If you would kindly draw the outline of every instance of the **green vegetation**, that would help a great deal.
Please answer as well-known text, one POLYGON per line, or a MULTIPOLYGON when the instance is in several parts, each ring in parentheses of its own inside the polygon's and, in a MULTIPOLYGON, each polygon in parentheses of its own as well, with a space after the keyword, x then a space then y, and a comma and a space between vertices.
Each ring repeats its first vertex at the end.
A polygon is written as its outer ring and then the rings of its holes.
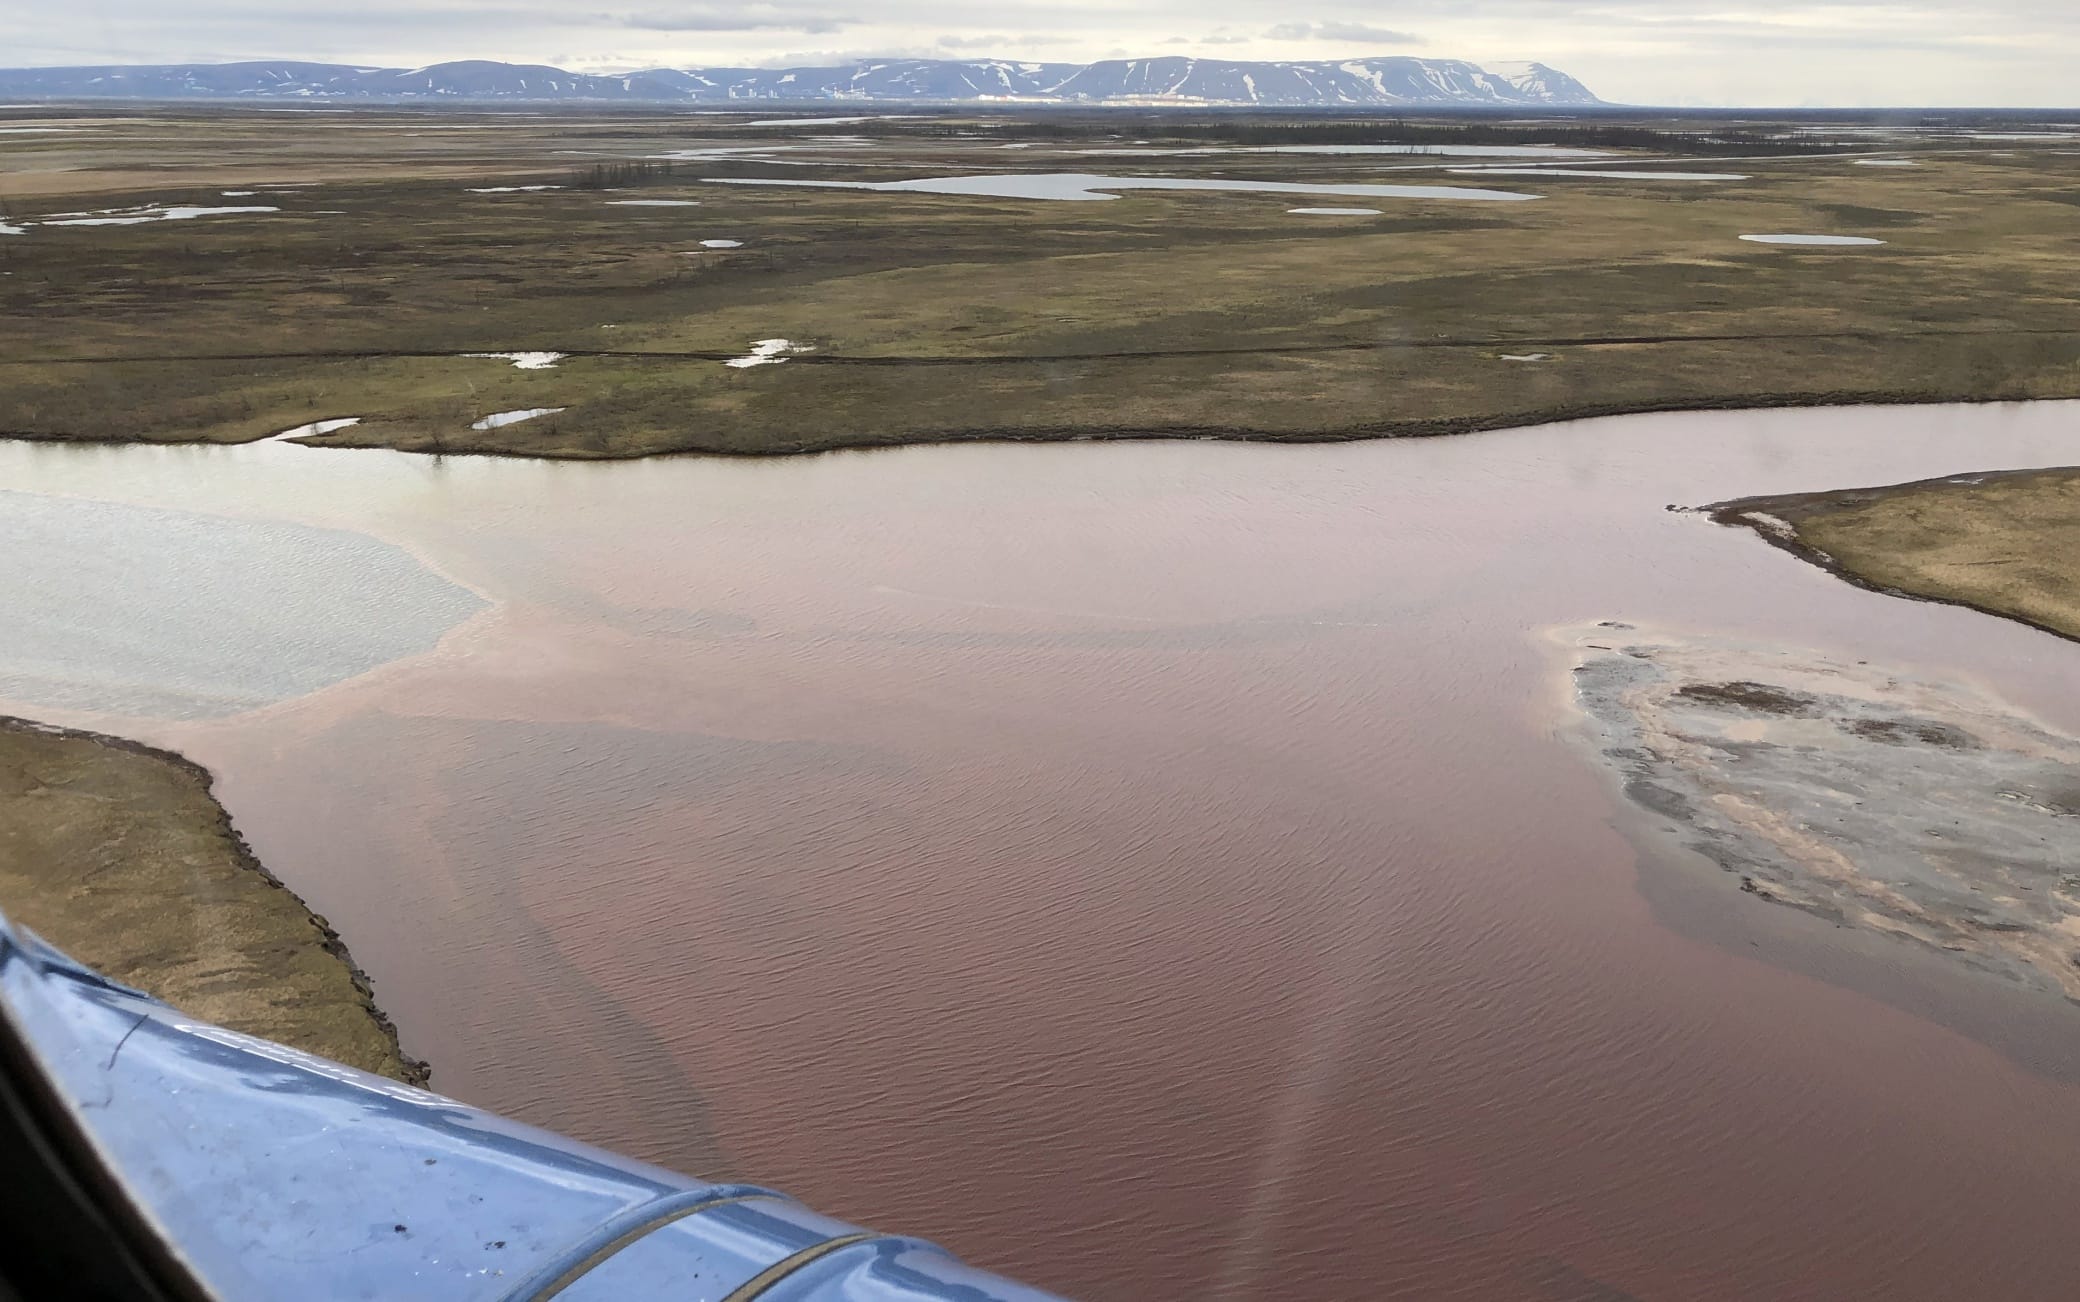
POLYGON ((211 795, 208 774, 179 757, 120 740, 0 718, 0 894, 12 919, 115 980, 146 990, 192 1015, 408 1082, 424 1082, 425 1066, 401 1055, 393 1028, 372 1003, 367 984, 331 930, 256 862, 211 795))
POLYGON ((2080 639, 2080 467, 1956 477, 1887 487, 1741 500, 1712 508, 1722 522, 1753 526, 1766 537, 1861 584, 1900 595, 1967 606, 2080 639))
MULTIPOLYGON (((1688 407, 2080 396, 2080 286, 2066 276, 2080 157, 2010 144, 1921 150, 1918 169, 1867 168, 1812 155, 1723 164, 1749 181, 1686 182, 1449 173, 1449 159, 1281 155, 1096 157, 1063 147, 1001 148, 1020 118, 903 119, 886 139, 834 139, 667 114, 515 115, 406 112, 300 115, 189 111, 0 144, 0 200, 18 224, 61 212, 149 203, 280 206, 282 213, 124 226, 35 227, 0 243, 0 433, 42 439, 244 442, 322 418, 363 417, 329 443, 588 458, 682 451, 773 453, 932 440, 1093 437, 1351 438, 1497 427, 1572 415, 1688 407), (703 178, 882 180, 999 170, 1093 170, 1318 183, 1377 182, 1505 187, 1546 196, 1518 204, 1167 192, 1080 203, 708 184, 703 178), (1764 248, 1737 237, 1780 230, 1879 235, 1888 246, 1858 250, 1764 248), (783 365, 728 368, 754 341, 779 336, 812 346, 783 365), (527 371, 459 354, 520 350, 570 353, 553 369, 527 371), (562 406, 564 413, 484 432, 469 427, 486 413, 562 406), (1286 209, 1316 203, 1380 208, 1378 218, 1300 217, 1286 209), (785 152, 672 159, 666 154, 777 145, 785 152), (698 207, 626 206, 626 198, 692 200, 698 207), (518 184, 562 187, 531 193, 470 193, 518 184)), ((1403 127, 1531 139, 1553 128, 1484 123, 1403 127)), ((1296 127, 1235 115, 1226 139, 1296 127)), ((1664 125, 1597 122, 1581 129, 1669 134, 1664 125)))

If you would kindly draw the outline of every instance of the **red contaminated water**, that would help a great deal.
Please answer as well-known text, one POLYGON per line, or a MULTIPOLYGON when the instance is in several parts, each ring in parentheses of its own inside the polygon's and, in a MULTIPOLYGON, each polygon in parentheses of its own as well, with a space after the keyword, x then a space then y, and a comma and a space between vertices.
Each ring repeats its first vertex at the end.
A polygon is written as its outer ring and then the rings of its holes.
POLYGON ((1085 1299, 2068 1299, 2080 1293, 2080 1012, 1756 901, 1701 861, 1635 852, 1608 780, 1565 741, 1567 662, 1540 630, 1605 617, 1968 674, 2068 730, 2080 724, 2080 648, 1985 616, 1866 593, 1669 504, 2080 459, 2074 406, 1650 416, 1451 440, 1346 446, 1106 445, 935 448, 786 461, 547 466, 269 447, 199 459, 10 460, 11 486, 357 527, 402 545, 496 603, 431 653, 315 694, 216 722, 125 721, 205 763, 259 855, 339 928, 441 1090, 689 1170, 771 1183, 837 1215, 935 1238, 969 1259, 1085 1299))

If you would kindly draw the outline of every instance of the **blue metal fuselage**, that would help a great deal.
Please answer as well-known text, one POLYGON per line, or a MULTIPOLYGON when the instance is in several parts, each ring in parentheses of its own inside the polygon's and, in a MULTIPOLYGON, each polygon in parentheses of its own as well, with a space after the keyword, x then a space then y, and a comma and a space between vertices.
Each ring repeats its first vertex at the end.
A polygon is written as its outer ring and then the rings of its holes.
POLYGON ((111 983, 0 919, 0 1012, 18 1033, 100 1157, 146 1221, 199 1284, 225 1302, 267 1299, 441 1299, 448 1302, 536 1299, 721 1302, 1048 1302, 1052 1296, 970 1269, 928 1242, 870 1232, 820 1215, 778 1193, 752 1186, 711 1184, 613 1154, 315 1056, 191 1019, 142 993, 111 983))

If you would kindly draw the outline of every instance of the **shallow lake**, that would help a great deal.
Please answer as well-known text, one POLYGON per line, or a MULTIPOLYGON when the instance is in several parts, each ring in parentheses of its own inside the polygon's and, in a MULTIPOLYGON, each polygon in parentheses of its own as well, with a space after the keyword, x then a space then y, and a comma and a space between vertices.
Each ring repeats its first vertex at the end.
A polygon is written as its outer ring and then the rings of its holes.
POLYGON ((1587 177, 1624 180, 1707 181, 1726 182, 1745 181, 1751 179, 1747 174, 1664 171, 1635 171, 1577 168, 1481 166, 1477 167, 1447 169, 1455 174, 1509 176, 1587 177))
POLYGON ((1789 233, 1785 234, 1753 234, 1739 236, 1742 241, 1771 245, 1819 247, 1872 247, 1884 245, 1888 241, 1870 237, 1789 233))
POLYGON ((132 734, 198 758, 262 858, 338 926, 440 1089, 670 1163, 782 1186, 834 1213, 941 1239, 969 1258, 1099 1302, 1178 1297, 2067 1299, 2080 1272, 2080 1009, 1755 899, 1702 860, 1634 853, 1623 802, 1566 739, 1569 663, 1544 630, 1597 618, 1776 643, 1969 678, 2068 732, 2080 727, 2080 647, 1988 616, 1867 593, 1671 504, 2080 460, 2080 404, 1646 416, 1449 439, 1337 445, 1095 444, 919 448, 796 459, 560 464, 295 447, 100 448, 0 443, 0 539, 10 560, 0 710, 132 734), (189 719, 142 693, 213 675, 249 693, 238 713, 189 719), (51 630, 98 650, 68 678, 51 630))
POLYGON ((1120 197, 1110 191, 1133 190, 1207 191, 1503 202, 1533 200, 1539 195, 1455 186, 1360 183, 1299 183, 1188 178, 1119 176, 1078 173, 1003 173, 876 182, 704 177, 702 183, 903 192, 1064 201, 1103 201, 1120 197))
POLYGON ((1064 151, 1084 156, 1198 156, 1240 153, 1340 156, 1425 155, 1444 157, 1476 157, 1590 159, 1616 157, 1610 151, 1590 150, 1545 146, 1426 145, 1399 144, 1352 144, 1338 145, 1226 146, 1170 148, 1152 147, 1116 147, 1064 151))

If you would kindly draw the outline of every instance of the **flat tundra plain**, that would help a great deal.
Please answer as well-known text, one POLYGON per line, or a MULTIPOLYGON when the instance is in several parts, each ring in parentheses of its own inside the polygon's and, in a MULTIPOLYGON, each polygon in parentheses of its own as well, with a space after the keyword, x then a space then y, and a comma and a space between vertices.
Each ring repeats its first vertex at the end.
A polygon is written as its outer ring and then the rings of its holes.
POLYGON ((1893 133, 1762 126, 1745 154, 1700 124, 1635 122, 1622 147, 1581 150, 1596 124, 1478 124, 1478 139, 1513 152, 1405 153, 1308 141, 1449 142, 1464 124, 1102 113, 942 114, 770 127, 750 113, 119 107, 4 110, 0 146, 0 434, 38 439, 248 442, 325 422, 319 442, 432 451, 613 458, 676 451, 762 454, 921 441, 1118 437, 1332 439, 1454 432, 1592 414, 1669 408, 2080 396, 2080 285, 2064 272, 2080 245, 2080 150, 2059 133, 2017 140, 1905 129, 1893 133), (1837 236, 1879 244, 1768 244, 1756 236, 1837 236), (486 426, 485 417, 518 410, 553 414, 486 426), (482 354, 556 354, 542 366, 482 354), (1459 190, 1533 197, 1474 203, 1459 190))

